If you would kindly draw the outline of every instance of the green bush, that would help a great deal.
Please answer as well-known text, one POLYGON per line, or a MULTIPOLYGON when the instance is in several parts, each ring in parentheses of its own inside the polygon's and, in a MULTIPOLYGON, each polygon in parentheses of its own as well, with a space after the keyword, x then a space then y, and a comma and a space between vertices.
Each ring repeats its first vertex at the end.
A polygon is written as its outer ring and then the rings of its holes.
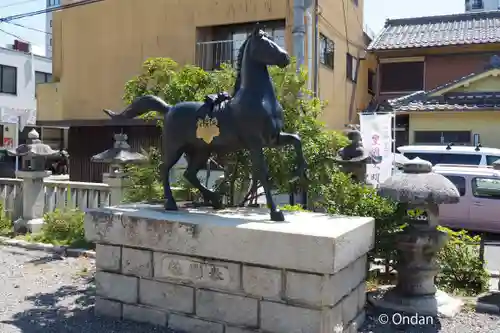
POLYGON ((489 275, 480 259, 479 246, 480 240, 480 236, 471 236, 465 231, 453 231, 447 228, 439 227, 440 230, 447 232, 450 238, 445 247, 439 252, 437 260, 441 270, 436 279, 437 285, 448 292, 470 295, 475 295, 488 290, 489 284, 489 275))
POLYGON ((0 201, 0 236, 12 236, 13 234, 13 224, 11 219, 6 213, 4 203, 0 201))
POLYGON ((84 223, 84 213, 77 209, 65 209, 61 210, 57 209, 55 211, 44 215, 44 225, 43 225, 40 233, 29 236, 30 240, 37 242, 48 243, 56 245, 73 247, 78 248, 90 248, 93 246, 85 240, 84 223))

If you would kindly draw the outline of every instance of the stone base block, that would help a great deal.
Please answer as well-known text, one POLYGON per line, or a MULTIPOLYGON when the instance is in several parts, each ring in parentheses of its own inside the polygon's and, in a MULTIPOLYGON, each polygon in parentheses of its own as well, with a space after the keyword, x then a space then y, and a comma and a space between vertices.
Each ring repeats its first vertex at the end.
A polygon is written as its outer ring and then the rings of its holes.
POLYGON ((454 298, 442 291, 438 290, 435 295, 429 296, 411 297, 401 297, 394 289, 390 289, 381 299, 371 299, 371 303, 375 305, 377 308, 390 310, 405 313, 429 316, 452 317, 460 312, 464 303, 462 300, 454 298))
POLYGON ((44 223, 44 222, 43 218, 39 218, 37 219, 33 219, 29 220, 19 219, 15 221, 14 222, 14 231, 24 231, 32 233, 39 233, 41 230, 44 223))
POLYGON ((89 240, 96 242, 96 313, 150 323, 192 333, 250 333, 254 332, 281 333, 299 332, 312 333, 350 332, 364 313, 365 300, 366 254, 373 244, 373 219, 342 218, 310 213, 297 213, 286 215, 287 221, 280 223, 268 221, 268 211, 251 209, 220 212, 195 211, 183 212, 164 212, 154 208, 134 210, 129 206, 115 208, 88 211, 86 218, 86 234, 89 240))

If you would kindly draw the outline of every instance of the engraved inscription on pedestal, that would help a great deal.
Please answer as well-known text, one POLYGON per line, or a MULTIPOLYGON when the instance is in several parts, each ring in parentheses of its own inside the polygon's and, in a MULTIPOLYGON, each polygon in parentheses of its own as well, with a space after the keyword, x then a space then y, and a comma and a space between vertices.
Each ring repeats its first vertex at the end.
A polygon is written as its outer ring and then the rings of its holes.
POLYGON ((205 261, 197 259, 180 256, 157 253, 154 254, 155 278, 164 279, 179 280, 183 282, 187 282, 199 285, 204 285, 229 289, 235 289, 239 287, 239 265, 232 263, 205 261))

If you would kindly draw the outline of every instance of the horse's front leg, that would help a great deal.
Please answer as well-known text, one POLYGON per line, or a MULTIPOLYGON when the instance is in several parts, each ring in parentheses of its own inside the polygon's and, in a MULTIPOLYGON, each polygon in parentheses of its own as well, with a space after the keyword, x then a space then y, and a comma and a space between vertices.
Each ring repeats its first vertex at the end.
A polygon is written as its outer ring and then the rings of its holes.
POLYGON ((292 178, 291 182, 295 181, 301 178, 308 180, 307 179, 306 171, 308 166, 303 153, 302 145, 300 137, 296 134, 281 132, 277 140, 277 145, 281 147, 288 145, 293 145, 296 155, 296 163, 297 167, 296 172, 294 178, 292 178))
POLYGON ((277 208, 273 199, 271 191, 271 185, 269 181, 268 168, 265 159, 262 147, 255 146, 250 148, 251 159, 253 171, 253 174, 258 177, 264 189, 267 205, 270 209, 270 214, 271 220, 276 221, 284 221, 284 216, 282 212, 277 208))

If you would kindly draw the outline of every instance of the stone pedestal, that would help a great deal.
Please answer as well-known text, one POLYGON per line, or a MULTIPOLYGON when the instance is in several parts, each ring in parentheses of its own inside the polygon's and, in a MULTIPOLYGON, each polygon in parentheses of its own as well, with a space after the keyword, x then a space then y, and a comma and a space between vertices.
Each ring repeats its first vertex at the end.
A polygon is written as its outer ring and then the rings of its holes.
POLYGON ((374 244, 374 222, 372 218, 335 217, 322 214, 301 212, 285 213, 286 222, 271 222, 265 209, 236 208, 220 211, 198 209, 166 213, 162 207, 142 204, 89 210, 86 214, 85 229, 87 239, 97 243, 96 254, 96 314, 112 316, 167 326, 173 330, 194 333, 248 333, 252 332, 283 333, 299 332, 310 333, 354 332, 364 319, 366 255, 374 244))
POLYGON ((51 171, 17 171, 16 175, 23 180, 23 216, 14 222, 14 230, 25 229, 31 233, 35 233, 39 232, 44 222, 43 219, 45 200, 44 185, 44 179, 51 175, 51 171))
POLYGON ((119 205, 122 201, 124 197, 127 177, 123 173, 119 173, 114 175, 108 174, 103 174, 103 182, 109 185, 110 189, 110 205, 114 206, 115 205, 119 205))

